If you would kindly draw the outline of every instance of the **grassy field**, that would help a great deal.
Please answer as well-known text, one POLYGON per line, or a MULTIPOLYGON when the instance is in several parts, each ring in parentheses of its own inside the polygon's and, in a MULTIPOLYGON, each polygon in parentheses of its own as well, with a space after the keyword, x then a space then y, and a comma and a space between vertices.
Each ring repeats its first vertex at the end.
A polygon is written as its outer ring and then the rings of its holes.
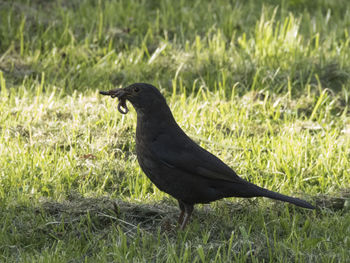
POLYGON ((53 1, 0 1, 0 262, 349 262, 350 246, 350 6, 347 0, 287 1, 209 1, 155 1, 109 1, 69 0, 53 1), (134 137, 136 122, 135 110, 124 116, 116 110, 116 100, 99 96, 98 91, 129 84, 134 82, 149 82, 158 87, 165 96, 180 126, 199 144, 218 156, 244 178, 266 188, 305 199, 316 205, 318 210, 310 211, 267 199, 227 199, 196 207, 192 220, 185 231, 177 231, 176 222, 179 211, 175 200, 154 187, 140 169, 136 161, 134 137))

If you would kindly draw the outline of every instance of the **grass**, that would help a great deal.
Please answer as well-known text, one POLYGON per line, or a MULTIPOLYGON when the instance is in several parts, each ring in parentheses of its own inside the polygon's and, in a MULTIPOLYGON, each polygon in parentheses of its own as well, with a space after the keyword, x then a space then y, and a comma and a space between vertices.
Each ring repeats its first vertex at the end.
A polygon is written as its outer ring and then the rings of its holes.
POLYGON ((251 1, 77 1, 0 1, 0 262, 254 262, 348 262, 350 242, 350 162, 349 74, 350 70, 349 4, 345 1, 266 1, 262 4, 251 1), (116 101, 98 95, 97 91, 141 81, 152 83, 161 89, 181 127, 198 143, 218 156, 244 178, 268 189, 303 198, 317 205, 317 211, 309 211, 265 199, 225 199, 206 205, 198 205, 187 231, 177 231, 175 226, 178 209, 175 200, 154 187, 140 169, 136 161, 134 135, 136 123, 135 111, 123 116, 116 109, 116 101))

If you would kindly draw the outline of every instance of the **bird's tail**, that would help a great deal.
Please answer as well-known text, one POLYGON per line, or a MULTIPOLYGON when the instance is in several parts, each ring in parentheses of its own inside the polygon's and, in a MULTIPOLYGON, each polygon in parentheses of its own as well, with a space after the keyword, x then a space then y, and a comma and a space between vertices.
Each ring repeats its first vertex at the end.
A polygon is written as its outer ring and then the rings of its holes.
POLYGON ((315 207, 309 203, 303 200, 296 198, 288 196, 262 188, 249 182, 245 181, 245 183, 244 181, 245 187, 239 187, 239 184, 234 184, 235 188, 233 192, 231 188, 231 193, 234 192, 236 194, 233 196, 242 197, 258 197, 258 196, 271 198, 272 199, 288 202, 301 207, 311 209, 315 209, 315 207))
POLYGON ((315 209, 315 207, 306 201, 304 200, 288 196, 275 192, 268 190, 267 189, 256 186, 258 188, 261 195, 261 196, 266 197, 277 200, 288 202, 301 207, 311 209, 315 209))

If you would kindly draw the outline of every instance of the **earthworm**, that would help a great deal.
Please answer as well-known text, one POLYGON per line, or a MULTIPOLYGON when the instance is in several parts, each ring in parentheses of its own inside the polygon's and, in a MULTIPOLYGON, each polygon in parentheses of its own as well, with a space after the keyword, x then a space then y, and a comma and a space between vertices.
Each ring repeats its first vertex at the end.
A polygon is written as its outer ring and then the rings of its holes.
POLYGON ((123 114, 127 114, 129 110, 126 104, 126 100, 124 99, 120 99, 120 100, 117 107, 119 112, 123 114))

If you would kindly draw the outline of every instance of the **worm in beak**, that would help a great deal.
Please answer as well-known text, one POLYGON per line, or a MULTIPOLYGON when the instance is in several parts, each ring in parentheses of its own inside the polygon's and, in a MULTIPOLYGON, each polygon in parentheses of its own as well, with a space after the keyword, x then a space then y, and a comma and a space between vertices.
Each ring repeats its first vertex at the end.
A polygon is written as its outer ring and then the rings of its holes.
POLYGON ((119 101, 117 108, 119 112, 123 114, 127 114, 129 110, 126 104, 126 94, 124 90, 122 89, 113 89, 115 90, 106 91, 102 91, 98 92, 102 95, 105 95, 110 96, 113 98, 117 97, 119 101))

